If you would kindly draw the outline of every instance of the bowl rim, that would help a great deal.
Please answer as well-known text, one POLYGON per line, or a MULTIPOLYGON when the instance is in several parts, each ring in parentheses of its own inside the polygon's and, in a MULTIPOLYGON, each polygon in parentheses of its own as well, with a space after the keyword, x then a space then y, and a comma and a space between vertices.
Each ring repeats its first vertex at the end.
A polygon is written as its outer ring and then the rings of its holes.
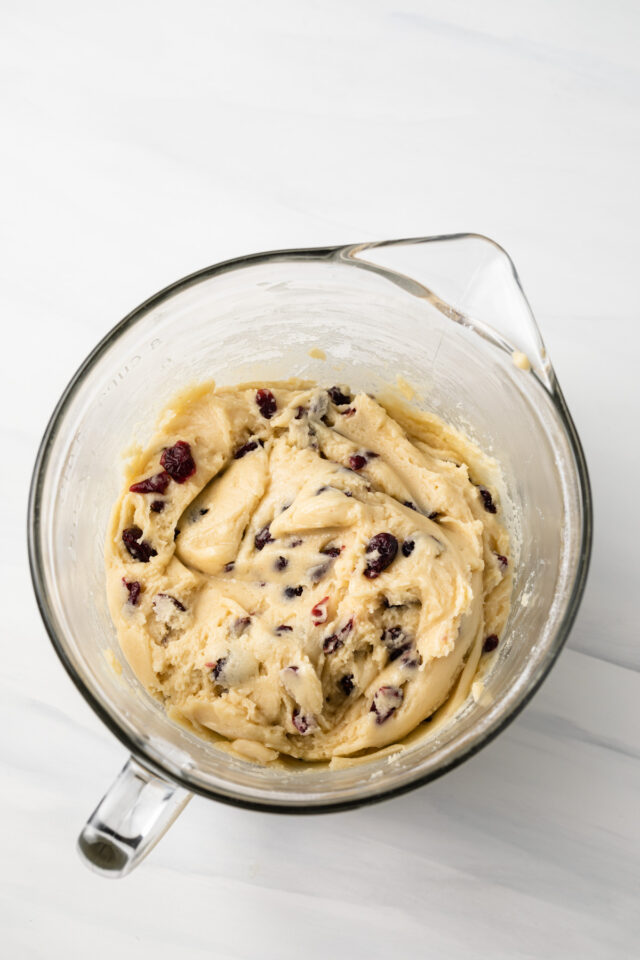
POLYGON ((436 779, 458 766, 488 744, 513 721, 530 701, 546 678, 565 644, 576 617, 585 589, 591 554, 593 531, 593 506, 588 469, 580 440, 555 374, 550 387, 537 378, 549 397, 564 428, 575 463, 582 518, 578 563, 568 602, 552 644, 527 685, 506 711, 483 729, 482 735, 466 743, 458 753, 436 768, 416 775, 396 785, 381 786, 378 791, 346 800, 302 802, 298 800, 267 802, 207 788, 149 756, 142 740, 137 740, 124 729, 84 682, 68 655, 55 627, 46 587, 41 546, 40 501, 52 446, 67 409, 81 384, 99 359, 119 337, 153 308, 186 289, 234 270, 270 262, 303 260, 328 261, 339 259, 348 264, 377 272, 388 280, 397 282, 399 274, 391 269, 356 260, 351 254, 390 243, 395 245, 475 239, 484 241, 496 248, 507 258, 523 297, 527 302, 515 266, 505 249, 484 234, 467 232, 355 244, 273 250, 236 257, 197 270, 166 286, 138 305, 110 329, 81 363, 63 391, 47 423, 37 452, 30 484, 27 518, 27 539, 30 571, 38 608, 52 646, 71 680, 94 712, 111 732, 145 768, 190 792, 237 807, 264 812, 302 815, 346 811, 399 796, 436 779))

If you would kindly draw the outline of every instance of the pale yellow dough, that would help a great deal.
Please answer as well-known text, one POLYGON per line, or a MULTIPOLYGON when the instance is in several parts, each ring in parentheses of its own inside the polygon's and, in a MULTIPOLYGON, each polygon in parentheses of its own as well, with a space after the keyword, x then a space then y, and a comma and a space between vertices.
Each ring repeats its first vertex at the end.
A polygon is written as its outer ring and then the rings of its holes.
POLYGON ((185 392, 168 406, 147 449, 130 459, 123 492, 114 509, 106 544, 106 571, 110 609, 124 655, 145 687, 164 702, 169 715, 200 731, 211 730, 237 745, 237 753, 262 764, 282 754, 311 761, 353 756, 397 743, 445 703, 456 706, 469 694, 487 635, 500 634, 507 617, 511 587, 508 539, 494 485, 495 467, 475 446, 436 417, 392 401, 378 402, 362 392, 336 407, 325 390, 305 381, 216 388, 209 382, 185 392), (130 484, 160 473, 162 451, 179 441, 189 443, 197 471, 183 483, 169 482, 165 494, 129 492, 130 484), (390 533, 398 542, 397 556, 377 577, 364 575, 380 554, 365 548, 378 533, 390 533), (128 554, 121 532, 135 525, 157 554, 144 563, 128 554), (264 418, 256 402, 256 390, 270 388, 278 406, 271 419, 264 418), (262 441, 238 459, 233 455, 252 439, 262 441), (270 540, 258 550, 255 536, 267 527, 270 540), (136 604, 124 582, 141 584, 136 604), (497 513, 486 510, 487 486, 497 513), (161 513, 150 509, 156 501, 165 502, 161 513))

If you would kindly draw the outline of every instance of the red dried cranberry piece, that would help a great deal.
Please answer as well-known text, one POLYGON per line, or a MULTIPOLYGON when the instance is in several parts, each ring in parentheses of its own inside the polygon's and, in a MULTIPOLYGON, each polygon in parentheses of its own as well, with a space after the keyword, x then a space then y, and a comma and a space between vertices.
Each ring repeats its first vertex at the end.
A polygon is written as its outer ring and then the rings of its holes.
POLYGON ((326 638, 323 643, 323 652, 328 655, 333 653, 344 645, 344 641, 350 632, 353 626, 353 618, 351 618, 338 632, 326 638))
POLYGON ((143 493, 157 493, 164 494, 170 481, 170 476, 165 470, 153 476, 133 484, 129 488, 130 492, 143 493))
POLYGON ((164 511, 165 505, 165 501, 159 500, 154 500, 150 506, 150 510, 155 513, 160 513, 164 511))
POLYGON ((483 486, 479 486, 478 489, 483 503, 484 509, 488 512, 492 514, 497 514, 497 508, 493 502, 491 492, 483 486))
POLYGON ((333 403, 337 406, 342 406, 351 403, 351 395, 343 393, 338 386, 334 386, 326 390, 333 403))
POLYGON ((240 459, 250 452, 258 448, 258 446, 264 446, 264 442, 260 440, 250 440, 238 449, 234 454, 234 459, 240 459))
POLYGON ((179 611, 186 612, 186 607, 176 598, 174 596, 167 593, 158 593, 157 596, 159 598, 164 598, 170 600, 179 611))
POLYGON ((274 566, 275 570, 280 571, 284 569, 288 566, 288 559, 283 556, 278 556, 275 561, 274 566))
POLYGON ((403 692, 401 688, 390 686, 383 686, 376 692, 371 706, 370 711, 376 714, 376 723, 381 724, 391 717, 399 707, 403 700, 403 692))
POLYGON ((274 541, 270 534, 270 528, 268 524, 255 534, 254 541, 255 548, 260 551, 269 543, 274 541))
POLYGON ((128 592, 128 598, 127 602, 133 606, 138 605, 141 591, 142 589, 140 582, 136 581, 127 581, 123 576, 122 581, 128 592))
POLYGON ((122 531, 122 538, 123 542, 128 552, 134 560, 145 563, 149 562, 150 558, 157 556, 157 551, 146 541, 140 539, 142 536, 142 531, 139 527, 135 525, 122 531))
POLYGON ((499 643, 499 637, 495 634, 490 634, 485 640, 483 644, 483 652, 488 653, 493 652, 497 647, 499 643))
POLYGON ((407 557, 411 555, 415 547, 415 541, 408 539, 403 542, 402 547, 402 552, 403 556, 407 557))
POLYGON ((499 563, 503 570, 507 568, 508 564, 508 559, 505 555, 496 554, 496 557, 499 563))
POLYGON ((301 713, 300 708, 296 707, 293 712, 292 717, 293 724, 300 735, 307 735, 313 732, 317 725, 314 717, 310 715, 301 713))
POLYGON ((353 674, 347 674, 339 678, 338 685, 345 696, 349 696, 353 690, 355 686, 353 674))
POLYGON ((367 561, 367 565, 364 574, 368 579, 375 579, 391 564, 397 555, 398 547, 398 542, 395 536, 389 533, 386 532, 375 535, 369 542, 365 551, 366 554, 377 554, 367 561))
POLYGON ((169 475, 176 483, 181 484, 194 474, 196 470, 196 465, 191 453, 191 449, 189 443, 183 441, 179 441, 174 445, 164 450, 160 460, 161 464, 169 475))
POLYGON ((256 394, 256 403, 262 416, 266 419, 271 419, 277 410, 277 403, 273 393, 268 389, 264 388, 258 390, 256 394))
POLYGON ((367 463, 367 459, 363 456, 358 454, 354 454, 349 457, 349 465, 350 469, 354 471, 358 471, 364 468, 367 463))
POLYGON ((322 554, 331 558, 335 558, 339 556, 341 552, 341 548, 336 546, 330 546, 324 548, 319 551, 322 554))
POLYGON ((314 625, 319 625, 326 622, 328 616, 327 607, 330 597, 325 595, 311 610, 311 615, 314 625))
POLYGON ((291 599, 295 597, 301 596, 304 589, 302 585, 292 587, 294 586, 288 586, 283 590, 284 595, 287 599, 291 599))
POLYGON ((351 407, 344 411, 341 411, 341 415, 345 416, 345 417, 349 418, 355 414, 356 413, 356 409, 355 407, 351 407))
POLYGON ((343 641, 339 638, 338 634, 333 634, 323 640, 323 652, 327 655, 333 654, 338 649, 343 646, 343 641))
POLYGON ((381 636, 381 640, 389 652, 389 662, 394 661, 412 647, 413 642, 400 626, 397 625, 384 630, 381 636))

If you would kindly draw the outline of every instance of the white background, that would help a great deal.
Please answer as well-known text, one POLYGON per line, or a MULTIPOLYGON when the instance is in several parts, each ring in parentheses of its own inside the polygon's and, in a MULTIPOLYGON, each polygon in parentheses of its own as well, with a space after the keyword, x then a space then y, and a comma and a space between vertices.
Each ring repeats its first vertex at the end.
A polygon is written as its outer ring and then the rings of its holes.
POLYGON ((0 481, 2 488, 0 731, 0 934, 6 958, 190 958, 312 960, 323 958, 630 958, 639 956, 640 792, 640 631, 638 626, 639 330, 640 7, 635 0, 540 0, 536 3, 350 0, 92 2, 3 0, 0 9, 0 314, 2 326, 0 481), (196 798, 140 871, 120 883, 101 880, 83 868, 73 849, 78 828, 123 760, 122 749, 81 700, 54 656, 36 611, 28 575, 24 534, 27 487, 39 438, 60 391, 91 347, 126 312, 168 282, 217 260, 263 249, 462 231, 482 231, 504 244, 517 264, 584 443, 595 496, 595 548, 587 592, 567 649, 533 703, 497 741, 447 777, 402 798, 360 811, 303 820, 244 812, 196 798))

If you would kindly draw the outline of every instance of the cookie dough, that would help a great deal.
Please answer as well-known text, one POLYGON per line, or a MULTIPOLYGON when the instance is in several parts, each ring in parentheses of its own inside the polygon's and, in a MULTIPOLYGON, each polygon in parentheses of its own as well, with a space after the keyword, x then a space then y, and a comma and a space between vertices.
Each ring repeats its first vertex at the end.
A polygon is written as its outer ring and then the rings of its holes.
POLYGON ((237 752, 263 763, 283 755, 310 761, 359 756, 401 740, 443 705, 457 705, 468 695, 484 650, 494 650, 507 617, 510 593, 509 542, 491 478, 494 466, 475 446, 436 417, 391 400, 381 402, 340 385, 326 390, 306 381, 218 387, 208 382, 181 394, 162 415, 149 446, 130 457, 124 489, 113 511, 106 544, 106 570, 109 605, 124 655, 147 691, 162 700, 170 716, 201 732, 212 731, 239 747, 237 752))

